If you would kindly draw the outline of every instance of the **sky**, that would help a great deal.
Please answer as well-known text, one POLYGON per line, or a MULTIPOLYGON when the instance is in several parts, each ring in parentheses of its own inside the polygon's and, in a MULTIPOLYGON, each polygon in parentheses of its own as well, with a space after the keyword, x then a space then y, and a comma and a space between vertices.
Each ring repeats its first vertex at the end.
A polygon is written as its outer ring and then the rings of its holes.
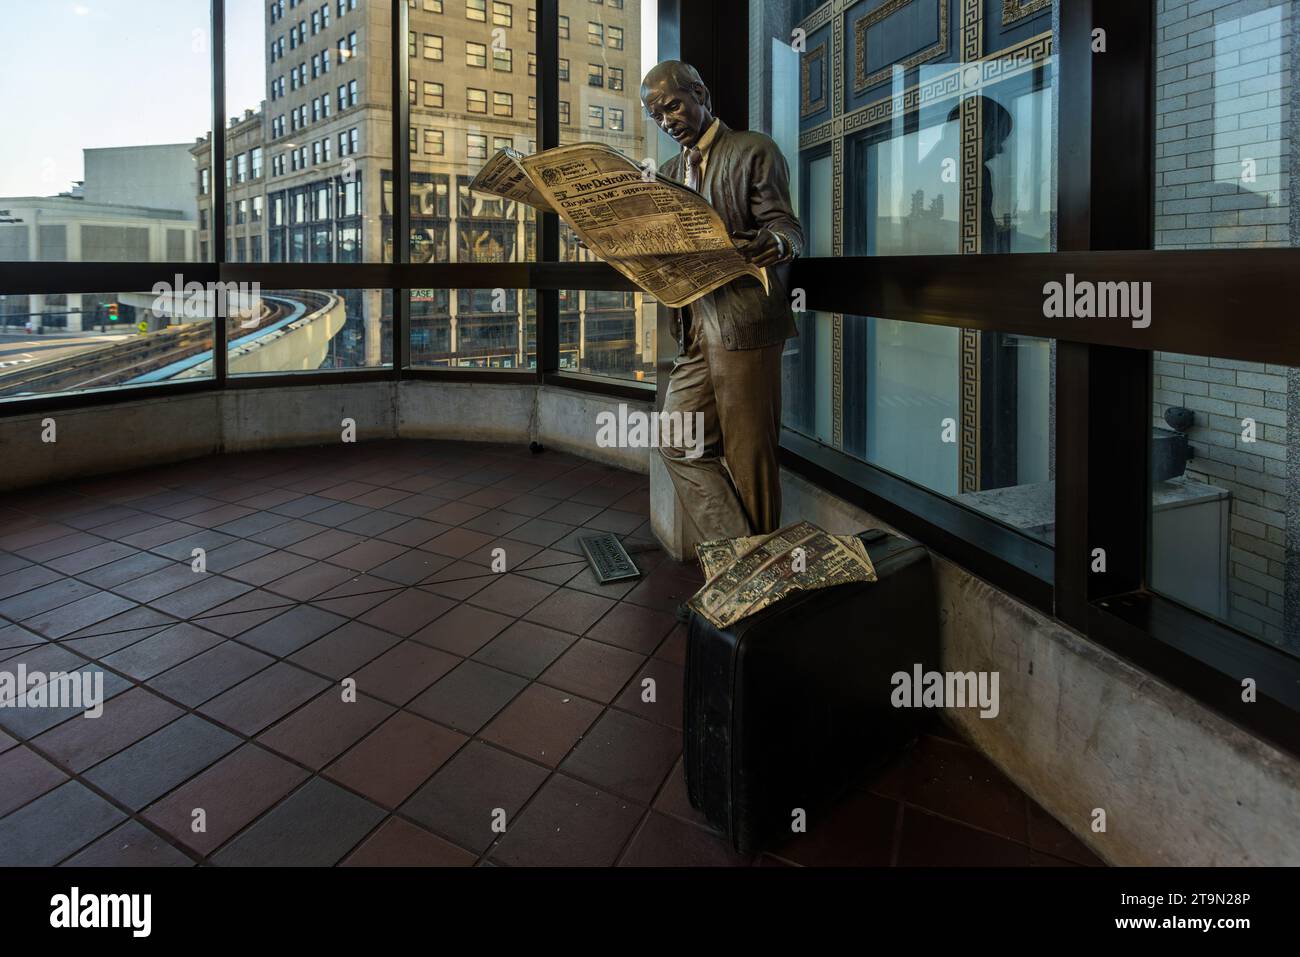
MULTIPOLYGON (((0 0, 0 34, 7 41, 0 62, 0 93, 7 148, 0 157, 0 196, 53 195, 83 178, 82 148, 191 142, 210 130, 209 0, 0 0)), ((227 111, 232 117, 257 106, 265 94, 265 30, 262 0, 227 0, 227 111)))
MULTIPOLYGON (((6 40, 0 62, 0 123, 7 134, 6 149, 0 156, 0 197, 47 196, 66 191, 84 177, 83 148, 193 142, 210 131, 209 0, 0 0, 0 36, 6 40)), ((258 107, 266 94, 266 47, 265 0, 226 0, 226 110, 228 118, 258 107)), ((647 28, 657 15, 657 0, 646 0, 642 4, 642 64, 654 62, 655 31, 647 28)), ((636 83, 629 77, 629 95, 636 96, 636 83)))

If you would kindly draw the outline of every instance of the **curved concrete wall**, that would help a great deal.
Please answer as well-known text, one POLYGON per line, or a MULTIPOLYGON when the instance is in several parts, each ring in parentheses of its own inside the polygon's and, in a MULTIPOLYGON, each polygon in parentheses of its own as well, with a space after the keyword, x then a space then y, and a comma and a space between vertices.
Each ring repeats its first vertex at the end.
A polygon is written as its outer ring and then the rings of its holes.
MULTIPOLYGON (((472 383, 407 380, 396 382, 317 384, 269 389, 241 388, 5 417, 0 420, 0 489, 10 489, 128 469, 215 453, 341 442, 345 420, 353 420, 357 442, 400 437, 526 443, 534 441, 632 471, 648 471, 647 449, 599 448, 594 443, 597 413, 616 408, 620 400, 536 383, 472 383), (41 441, 48 419, 54 422, 56 442, 41 441)), ((628 407, 650 411, 652 402, 628 402, 628 407)))

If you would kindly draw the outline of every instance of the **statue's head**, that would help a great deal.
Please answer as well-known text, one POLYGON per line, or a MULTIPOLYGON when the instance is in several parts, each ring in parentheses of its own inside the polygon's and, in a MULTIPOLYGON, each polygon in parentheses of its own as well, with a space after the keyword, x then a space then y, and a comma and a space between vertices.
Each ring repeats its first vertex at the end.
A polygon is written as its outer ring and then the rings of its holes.
POLYGON ((651 120, 682 147, 693 147, 713 122, 711 95, 695 68, 681 61, 671 60, 659 63, 647 73, 641 84, 641 100, 651 120))

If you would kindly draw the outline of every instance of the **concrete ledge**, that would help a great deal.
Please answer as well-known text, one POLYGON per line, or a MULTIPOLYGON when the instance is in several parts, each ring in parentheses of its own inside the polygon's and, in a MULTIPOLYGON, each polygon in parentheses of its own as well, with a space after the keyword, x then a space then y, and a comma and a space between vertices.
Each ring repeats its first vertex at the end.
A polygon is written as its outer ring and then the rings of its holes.
POLYGON ((625 403, 629 408, 650 412, 652 402, 631 402, 525 380, 518 383, 410 381, 320 384, 262 389, 242 388, 13 416, 0 419, 0 454, 5 460, 0 489, 13 489, 182 460, 218 452, 239 452, 290 446, 340 443, 346 418, 354 421, 356 442, 401 438, 527 443, 532 440, 612 466, 647 473, 651 449, 599 448, 595 443, 597 414, 625 403), (55 443, 41 440, 45 420, 54 419, 55 443))
POLYGON ((215 392, 145 399, 109 405, 11 416, 0 419, 0 489, 7 490, 178 461, 217 452, 221 449, 219 393, 215 392), (45 420, 52 420, 56 442, 42 442, 45 420))
POLYGON ((238 452, 299 445, 332 444, 342 440, 345 418, 355 423, 355 442, 392 438, 396 436, 395 382, 328 384, 269 389, 231 389, 220 392, 222 451, 238 452))
MULTIPOLYGON (((1255 738, 1188 697, 937 555, 934 563, 940 606, 943 670, 999 672, 1000 711, 996 718, 982 719, 974 709, 949 709, 946 716, 1015 782, 1108 863, 1122 865, 1300 865, 1300 762, 1255 738), (1095 808, 1106 810, 1106 833, 1094 833, 1091 828, 1095 808)), ((836 534, 888 526, 790 472, 783 472, 784 524, 804 517, 836 534)))

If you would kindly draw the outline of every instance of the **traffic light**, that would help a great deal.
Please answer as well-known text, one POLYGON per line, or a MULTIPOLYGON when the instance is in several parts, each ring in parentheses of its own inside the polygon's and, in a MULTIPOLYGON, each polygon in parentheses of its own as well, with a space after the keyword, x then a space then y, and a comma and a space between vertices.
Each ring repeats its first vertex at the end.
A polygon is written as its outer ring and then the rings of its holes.
POLYGON ((116 322, 119 318, 119 305, 116 303, 112 303, 107 306, 108 317, 110 322, 116 322))

